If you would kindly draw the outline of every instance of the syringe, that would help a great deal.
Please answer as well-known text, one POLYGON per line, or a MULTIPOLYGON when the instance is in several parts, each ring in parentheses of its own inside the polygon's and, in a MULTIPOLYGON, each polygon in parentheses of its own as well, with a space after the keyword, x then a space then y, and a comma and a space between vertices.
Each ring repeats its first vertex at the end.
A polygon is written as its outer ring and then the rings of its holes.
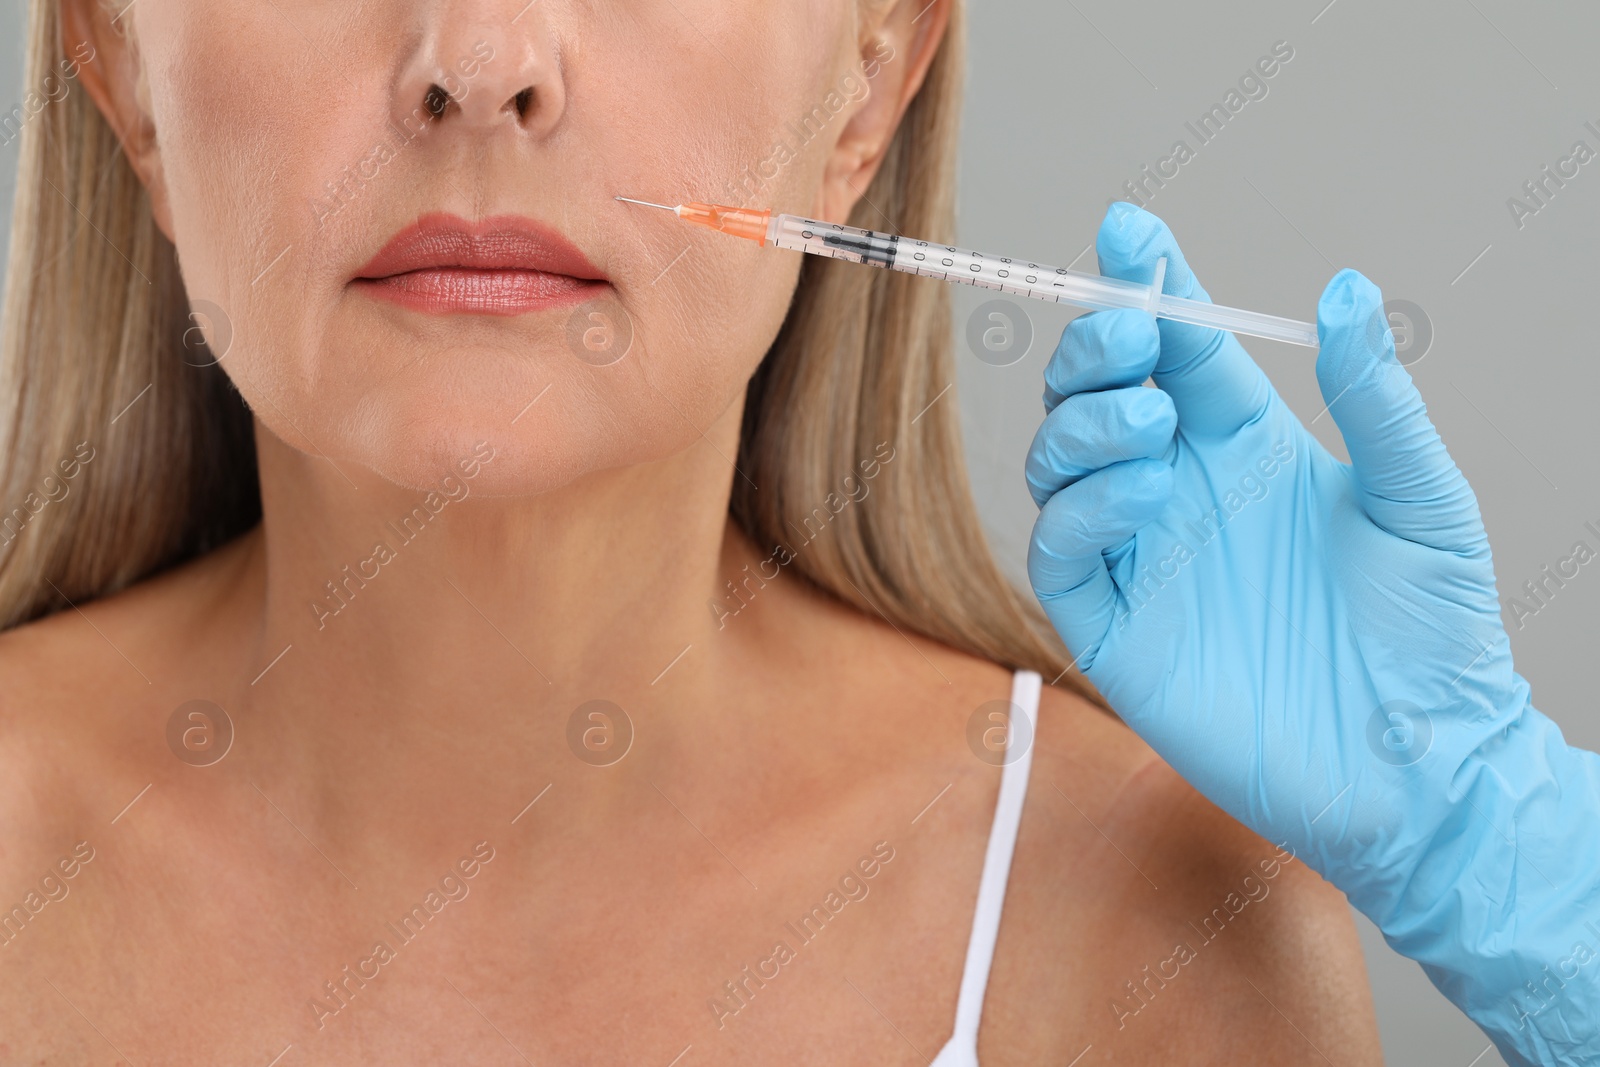
POLYGON ((865 264, 1016 295, 1098 310, 1138 308, 1160 318, 1316 348, 1320 342, 1315 324, 1162 294, 1166 260, 1159 260, 1152 284, 1148 285, 837 224, 786 214, 695 202, 670 206, 618 196, 617 200, 674 212, 683 221, 766 245, 865 264))

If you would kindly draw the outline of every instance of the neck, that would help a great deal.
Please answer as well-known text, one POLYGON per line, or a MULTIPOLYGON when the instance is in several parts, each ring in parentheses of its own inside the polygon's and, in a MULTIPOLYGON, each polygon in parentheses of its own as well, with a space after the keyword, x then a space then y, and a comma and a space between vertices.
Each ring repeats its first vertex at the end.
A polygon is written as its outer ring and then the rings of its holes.
MULTIPOLYGON (((529 497, 491 498, 475 491, 470 461, 447 492, 415 492, 291 448, 264 430, 257 433, 264 517, 252 564, 264 590, 256 679, 246 699, 283 726, 311 719, 319 733, 372 729, 377 708, 385 729, 415 725, 492 730, 513 707, 519 715, 566 714, 583 701, 601 696, 617 701, 666 691, 704 682, 709 659, 731 652, 732 643, 709 606, 726 585, 721 574, 750 548, 728 522, 727 511, 740 412, 737 405, 707 432, 707 440, 660 461, 587 475, 561 488, 529 497)), ((493 464, 486 448, 477 463, 493 464)))

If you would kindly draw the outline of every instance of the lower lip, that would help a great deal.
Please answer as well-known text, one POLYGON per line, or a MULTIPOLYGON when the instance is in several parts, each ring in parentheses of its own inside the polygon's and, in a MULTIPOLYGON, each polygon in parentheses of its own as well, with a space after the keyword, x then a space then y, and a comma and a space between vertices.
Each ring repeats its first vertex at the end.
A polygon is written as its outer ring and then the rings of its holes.
POLYGON ((378 279, 359 279, 356 284, 373 296, 419 312, 442 315, 457 314, 520 315, 544 309, 571 306, 596 296, 606 286, 605 282, 531 270, 499 269, 439 268, 420 270, 378 279))

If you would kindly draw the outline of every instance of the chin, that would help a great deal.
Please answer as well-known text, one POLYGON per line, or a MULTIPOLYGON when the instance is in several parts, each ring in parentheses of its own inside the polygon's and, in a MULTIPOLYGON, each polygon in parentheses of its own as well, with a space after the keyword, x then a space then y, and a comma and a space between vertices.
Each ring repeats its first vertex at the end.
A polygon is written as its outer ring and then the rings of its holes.
POLYGON ((447 476, 465 482, 474 496, 493 498, 528 497, 561 489, 593 473, 663 460, 696 444, 701 438, 661 397, 651 394, 653 405, 641 409, 631 398, 624 416, 580 383, 558 377, 531 408, 526 406, 540 391, 539 387, 516 393, 513 404, 504 389, 481 377, 468 389, 410 390, 366 397, 340 431, 347 445, 338 451, 397 486, 420 492, 436 491, 447 476))

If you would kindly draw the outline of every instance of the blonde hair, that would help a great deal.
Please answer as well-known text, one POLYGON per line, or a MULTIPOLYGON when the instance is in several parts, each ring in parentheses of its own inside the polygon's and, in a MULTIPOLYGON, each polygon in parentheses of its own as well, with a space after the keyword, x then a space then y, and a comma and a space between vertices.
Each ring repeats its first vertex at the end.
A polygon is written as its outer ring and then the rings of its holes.
MULTIPOLYGON (((240 535, 261 519, 250 413, 219 368, 197 354, 174 249, 154 224, 149 200, 110 127, 80 87, 28 118, 22 138, 0 353, 0 538, 0 629, 119 589, 240 535), (86 442, 93 455, 65 475, 86 442)), ((954 397, 943 393, 954 381, 948 289, 935 281, 812 259, 805 266, 785 326, 748 386, 739 461, 730 513, 760 548, 793 543, 794 532, 884 442, 895 451, 872 482, 873 499, 838 511, 827 531, 796 552, 787 568, 868 614, 1004 666, 1038 670, 1050 681, 1065 671, 1070 657, 1034 601, 1005 580, 984 538, 967 479, 954 397)), ((877 174, 849 222, 946 241, 953 232, 953 190, 962 81, 964 15, 961 0, 952 0, 950 29, 877 174)), ((63 53, 57 0, 32 0, 29 32, 28 85, 53 70, 63 53)), ((1065 683, 1100 702, 1079 675, 1065 683)))

